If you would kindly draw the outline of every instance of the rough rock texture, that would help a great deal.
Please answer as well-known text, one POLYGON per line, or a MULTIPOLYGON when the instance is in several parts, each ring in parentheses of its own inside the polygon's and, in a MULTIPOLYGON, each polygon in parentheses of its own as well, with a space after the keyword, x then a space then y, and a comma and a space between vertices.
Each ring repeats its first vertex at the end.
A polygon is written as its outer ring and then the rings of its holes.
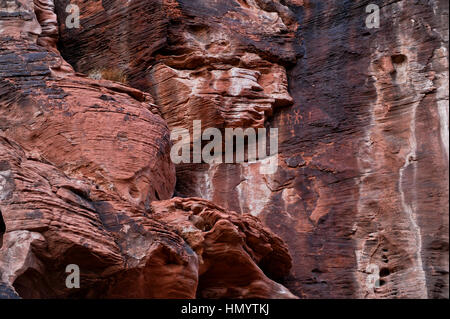
MULTIPOLYGON (((74 1, 80 8, 80 28, 68 28, 61 23, 61 52, 78 71, 88 74, 94 70, 117 68, 128 76, 131 85, 151 93, 170 129, 185 128, 191 129, 194 120, 202 121, 202 128, 264 127, 264 122, 280 109, 292 105, 293 101, 287 89, 287 78, 286 67, 293 65, 301 47, 295 33, 298 27, 294 12, 280 1, 163 1, 149 0, 138 2, 127 2, 116 0, 102 6, 99 2, 74 1), (134 21, 127 24, 119 21, 134 21)), ((244 211, 259 214, 268 200, 271 192, 264 179, 259 173, 260 163, 246 165, 178 165, 177 170, 177 196, 195 196, 211 200, 235 211, 244 211), (260 198, 260 202, 255 204, 254 197, 260 198)), ((64 20, 66 2, 55 3, 60 20, 64 20)))
MULTIPOLYGON (((265 115, 272 114, 272 108, 292 104, 292 100, 287 91, 287 77, 283 67, 270 61, 294 61, 293 41, 294 19, 287 7, 278 3, 266 12, 257 4, 263 1, 236 2, 223 0, 211 2, 205 1, 129 1, 114 0, 107 3, 75 1, 71 3, 79 5, 81 14, 81 29, 68 28, 61 24, 62 42, 62 52, 76 69, 86 73, 95 68, 110 68, 114 65, 129 75, 130 83, 142 89, 151 91, 171 127, 184 127, 193 120, 202 120, 211 127, 233 126, 263 126, 265 115)), ((62 18, 66 3, 62 1, 57 3, 57 10, 62 18)))
POLYGON ((183 237, 199 258, 199 286, 197 296, 203 298, 296 298, 283 286, 267 278, 265 274, 271 278, 281 279, 288 274, 291 267, 291 258, 286 246, 282 240, 263 227, 258 219, 248 214, 241 216, 234 212, 229 212, 205 200, 195 198, 191 199, 176 198, 170 201, 155 202, 152 204, 153 212, 152 217, 171 227, 178 234, 183 237))
MULTIPOLYGON (((60 112, 82 109, 86 100, 110 111, 115 101, 96 102, 88 92, 103 90, 131 108, 149 111, 154 126, 163 117, 169 129, 190 128, 193 120, 202 120, 203 127, 275 127, 279 129, 278 171, 274 174, 260 174, 260 164, 193 164, 176 166, 176 196, 201 197, 223 207, 218 207, 199 199, 177 199, 158 203, 153 200, 169 200, 175 178, 163 151, 158 163, 131 150, 118 159, 112 144, 104 145, 107 155, 89 153, 98 142, 86 148, 81 166, 69 165, 81 147, 67 143, 67 137, 55 135, 59 130, 52 127, 52 123, 62 121, 65 129, 75 119, 44 117, 54 135, 29 136, 35 124, 25 121, 30 128, 25 131, 22 125, 26 112, 9 110, 22 104, 2 97, 1 115, 8 124, 0 128, 8 141, 20 144, 17 155, 64 171, 64 178, 82 180, 90 187, 100 183, 100 191, 92 190, 86 200, 108 202, 107 206, 95 206, 95 214, 128 217, 157 214, 148 221, 169 228, 179 253, 183 286, 192 284, 191 276, 198 275, 198 291, 189 291, 198 297, 230 297, 247 296, 292 297, 284 288, 282 296, 274 292, 277 286, 270 278, 277 280, 287 273, 290 261, 276 236, 257 226, 258 245, 248 243, 255 233, 247 227, 257 221, 244 214, 257 215, 268 228, 286 242, 292 257, 292 271, 282 282, 295 295, 305 298, 449 298, 448 231, 448 170, 449 166, 448 129, 448 2, 441 0, 420 1, 366 0, 351 1, 289 0, 215 0, 69 1, 80 7, 80 29, 65 26, 67 0, 55 2, 61 37, 58 48, 75 70, 87 74, 99 69, 122 71, 136 90, 112 82, 90 80, 76 75, 55 50, 55 20, 52 1, 35 1, 39 24, 26 13, 20 28, 7 13, 0 13, 0 34, 22 39, 19 44, 9 39, 0 59, 11 61, 10 50, 21 52, 21 63, 32 64, 34 60, 49 59, 52 64, 46 68, 45 86, 67 91, 66 86, 78 88, 81 98, 61 97, 70 107, 60 112), (227 238, 228 259, 241 261, 252 275, 247 282, 223 277, 230 272, 219 265, 221 286, 217 286, 218 275, 209 264, 223 260, 223 238, 227 238), (366 28, 366 6, 373 3, 381 8, 380 29, 366 28), (283 272, 279 274, 268 266, 274 256, 274 251, 283 272), (126 170, 127 179, 116 165, 124 161, 133 163, 126 170), (162 162, 164 169, 134 171, 141 164, 159 168, 162 162), (375 275, 380 277, 379 287, 373 288, 367 281, 375 275), (22 44, 25 38, 43 45, 45 49, 22 44), (53 146, 46 144, 53 139, 64 152, 52 153, 53 146), (189 250, 183 249, 183 241, 192 247, 197 260, 193 262, 189 250), (27 57, 30 52, 44 52, 49 58, 27 57), (109 174, 97 174, 97 167, 107 165, 109 174), (212 228, 203 228, 205 219, 212 228), (146 177, 137 183, 141 173, 146 177)), ((123 125, 127 137, 110 132, 123 143, 146 138, 155 143, 155 136, 141 127, 123 125)), ((19 80, 7 81, 0 89, 13 97, 25 88, 19 80)), ((104 139, 92 125, 73 122, 96 141, 104 139)), ((6 224, 4 244, 8 243, 10 210, 0 205, 6 224)), ((23 72, 23 68, 11 68, 9 61, 1 72, 23 72)), ((125 240, 124 232, 113 227, 112 236, 125 240)), ((168 146, 167 128, 157 131, 168 146)), ((24 242, 40 242, 32 235, 26 234, 24 242)), ((108 296, 114 296, 114 286, 105 285, 108 296)), ((141 264, 136 272, 143 275, 147 268, 141 264)), ((4 190, 13 185, 3 177, 4 190)), ((7 73, 7 78, 25 77, 7 73)), ((83 136, 82 145, 91 138, 83 136)), ((146 144, 150 153, 156 148, 146 144)), ((26 81, 28 86, 38 82, 26 81)))
POLYGON ((158 202, 173 197, 175 185, 175 169, 169 157, 170 149, 169 130, 151 96, 147 93, 115 82, 90 79, 75 73, 59 54, 56 45, 58 35, 52 1, 1 1, 0 19, 0 298, 193 298, 197 297, 224 298, 297 298, 285 288, 269 278, 280 279, 289 274, 291 258, 284 242, 265 228, 257 219, 232 213, 204 201, 192 199, 182 205, 183 211, 189 217, 189 207, 193 207, 192 216, 205 219, 211 230, 200 228, 204 235, 201 252, 190 247, 190 225, 172 224, 171 219, 181 213, 175 207, 184 201, 158 202), (81 270, 81 289, 66 288, 66 266, 76 264, 81 270), (220 282, 210 274, 226 265, 228 260, 236 261, 234 272, 221 274, 220 282), (198 216, 198 206, 205 206, 206 211, 198 216), (170 217, 165 213, 173 210, 174 215, 170 217), (268 263, 279 266, 275 270, 268 263))
POLYGON ((380 29, 366 29, 364 22, 366 15, 363 11, 370 1, 347 2, 333 1, 320 5, 318 1, 305 1, 304 6, 294 8, 302 21, 301 35, 304 45, 304 55, 290 72, 290 90, 296 103, 293 108, 280 113, 273 122, 282 127, 281 150, 287 166, 279 172, 290 185, 273 196, 262 218, 276 233, 283 234, 293 254, 294 264, 293 278, 288 287, 309 297, 426 298, 448 297, 448 83, 448 1, 415 2, 403 1, 378 1, 381 9, 380 29), (378 265, 381 287, 372 290, 367 284, 369 264, 378 265))
POLYGON ((87 186, 83 180, 70 178, 51 165, 28 159, 20 147, 6 138, 1 138, 0 154, 3 160, 2 176, 6 176, 7 186, 2 194, 7 197, 2 201, 2 211, 7 227, 3 246, 0 252, 0 268, 3 284, 15 289, 20 296, 26 298, 183 298, 207 297, 212 298, 236 297, 271 298, 296 298, 287 289, 267 278, 262 269, 270 276, 278 279, 289 274, 291 261, 286 245, 276 236, 265 230, 259 221, 250 216, 239 216, 200 200, 174 200, 170 202, 155 202, 148 213, 116 210, 110 203, 94 201, 89 195, 82 193, 87 186), (70 264, 79 265, 81 272, 81 290, 72 290, 65 288, 66 268, 70 264), (228 264, 235 267, 232 271, 221 274, 219 282, 213 272, 226 269, 228 264), (201 247, 191 240, 192 236, 204 237, 201 247), (193 225, 204 231, 204 235, 196 234, 193 225), (191 227, 189 220, 195 220, 191 227), (279 265, 274 270, 271 265, 279 265))
POLYGON ((124 3, 113 0, 104 5, 76 1, 82 12, 82 28, 66 30, 63 25, 61 48, 64 55, 79 71, 88 72, 93 67, 111 67, 111 60, 133 78, 131 84, 152 94, 170 128, 189 127, 193 120, 202 120, 204 127, 261 127, 265 118, 271 127, 278 127, 280 134, 279 170, 273 175, 260 175, 259 165, 195 164, 177 166, 177 195, 199 196, 238 212, 257 215, 288 243, 293 259, 293 271, 285 284, 297 295, 307 298, 327 297, 390 298, 448 298, 448 3, 444 1, 411 2, 407 1, 222 1, 154 1, 124 3), (365 24, 367 4, 376 3, 381 9, 380 29, 368 29, 365 24), (372 265, 378 266, 381 286, 375 289, 367 285, 372 265), (131 24, 118 24, 125 15, 139 18, 126 20, 131 24), (286 75, 290 86, 286 92, 286 75))
POLYGON ((4 136, 11 138, 22 146, 29 157, 39 161, 50 162, 67 174, 84 177, 97 186, 92 192, 98 193, 96 200, 108 200, 112 193, 107 190, 117 190, 117 195, 137 207, 146 208, 151 200, 168 198, 172 197, 175 180, 174 169, 168 153, 170 149, 169 132, 165 123, 159 116, 152 113, 152 105, 148 96, 141 92, 112 82, 101 82, 70 75, 63 77, 52 76, 51 69, 58 59, 53 59, 54 54, 32 43, 9 40, 2 42, 0 62, 2 66, 0 90, 2 94, 2 107, 0 111, 1 127, 4 136))

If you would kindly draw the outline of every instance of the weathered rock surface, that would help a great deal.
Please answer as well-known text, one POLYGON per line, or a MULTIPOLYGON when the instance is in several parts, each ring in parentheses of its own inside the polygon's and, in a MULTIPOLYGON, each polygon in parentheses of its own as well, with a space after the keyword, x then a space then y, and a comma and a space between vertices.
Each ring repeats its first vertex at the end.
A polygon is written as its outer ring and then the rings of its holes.
MULTIPOLYGON (((75 1, 81 8, 81 29, 66 29, 62 24, 62 53, 77 70, 88 73, 91 68, 118 65, 130 76, 132 85, 152 94, 170 128, 189 127, 193 120, 202 120, 203 127, 261 127, 265 119, 267 126, 280 128, 279 169, 275 175, 260 175, 258 165, 196 164, 178 166, 176 195, 202 197, 233 211, 258 215, 268 227, 286 241, 293 256, 293 271, 285 283, 296 295, 307 298, 353 297, 364 298, 449 298, 448 236, 448 2, 440 0, 424 2, 396 1, 376 1, 381 9, 380 29, 368 29, 365 24, 367 16, 366 7, 374 1, 356 1, 352 2, 303 0, 275 1, 228 1, 190 0, 126 2, 117 0, 104 5, 75 1), (372 275, 380 277, 380 287, 374 289, 366 283, 372 275), (286 91, 286 76, 290 86, 286 91)), ((63 2, 57 9, 58 15, 63 18, 63 2)))
POLYGON ((53 53, 31 43, 9 41, 2 41, 1 76, 2 109, 0 110, 1 128, 5 136, 11 138, 23 147, 28 156, 37 160, 50 162, 67 174, 74 176, 82 176, 91 180, 98 188, 91 190, 99 195, 95 200, 107 200, 111 196, 109 190, 117 190, 117 196, 140 208, 148 207, 150 200, 171 198, 175 181, 174 168, 168 154, 170 149, 169 132, 165 123, 159 116, 152 113, 152 105, 148 96, 141 92, 112 82, 100 82, 72 75, 61 77, 52 76, 51 69, 55 62, 53 53))
MULTIPOLYGON (((170 128, 190 128, 194 120, 201 120, 204 127, 263 127, 266 117, 272 115, 273 109, 292 104, 292 99, 287 91, 287 78, 285 68, 277 62, 291 62, 295 60, 294 43, 295 19, 287 7, 277 2, 267 4, 268 10, 264 10, 263 1, 238 2, 225 0, 221 1, 153 1, 133 2, 114 0, 103 6, 98 2, 73 1, 80 7, 82 28, 76 29, 61 25, 62 41, 62 52, 80 72, 88 73, 96 69, 110 68, 114 66, 127 74, 132 85, 146 91, 151 92, 170 128)), ((58 13, 63 17, 66 1, 56 3, 58 13)))
POLYGON ((78 74, 62 58, 56 48, 58 35, 52 1, 8 1, 0 11, 0 298, 184 298, 206 297, 211 298, 297 298, 285 288, 268 277, 278 280, 289 274, 291 258, 284 242, 251 216, 240 216, 205 201, 196 199, 165 201, 173 196, 175 185, 175 169, 169 157, 170 149, 169 130, 151 96, 147 93, 115 82, 89 79, 78 74), (78 265, 81 272, 80 289, 68 289, 66 285, 67 265, 78 265), (197 236, 204 240, 192 249, 191 228, 199 226, 197 236), (191 216, 205 221, 212 229, 208 230, 188 221, 191 216), (219 281, 216 271, 227 268, 229 261, 235 262, 233 272, 221 274, 219 281), (184 224, 172 222, 177 217, 187 219, 184 224), (198 207, 205 207, 203 212, 198 212, 198 207))
POLYGON ((167 225, 183 238, 195 252, 199 259, 199 286, 197 296, 203 298, 296 298, 283 286, 267 278, 265 274, 271 278, 281 279, 288 275, 291 267, 291 258, 286 246, 282 240, 263 227, 258 219, 250 215, 239 215, 234 212, 229 212, 205 200, 193 198, 187 199, 176 198, 170 201, 152 202, 153 213, 152 217, 167 225))
POLYGON ((283 234, 293 254, 294 266, 292 282, 286 286, 308 297, 428 298, 448 297, 448 85, 443 83, 448 81, 448 1, 433 1, 422 3, 379 1, 381 16, 380 29, 367 29, 364 24, 366 7, 371 1, 342 4, 336 0, 319 7, 317 1, 305 1, 305 6, 294 8, 303 21, 301 34, 304 45, 304 55, 290 72, 290 90, 295 101, 294 107, 278 114, 273 125, 281 127, 280 150, 287 165, 279 171, 289 186, 274 194, 262 217, 275 233, 283 234), (374 289, 367 285, 372 265, 378 266, 381 287, 374 289))
POLYGON ((67 1, 11 0, 0 11, 0 209, 6 226, 0 260, 3 283, 0 294, 14 298, 14 289, 25 297, 225 297, 292 298, 289 291, 272 280, 279 280, 296 295, 305 298, 449 298, 448 233, 448 2, 441 0, 424 2, 376 1, 381 9, 380 29, 367 29, 365 8, 373 1, 257 0, 69 1, 80 7, 80 29, 65 26, 67 1), (203 127, 278 127, 279 135, 278 172, 262 175, 257 164, 192 164, 176 166, 176 196, 208 199, 174 199, 175 172, 169 158, 169 130, 191 127, 193 120, 201 120, 203 127), (64 288, 64 265, 78 262, 86 270, 85 287, 75 295, 64 288), (127 75, 130 87, 113 82, 92 80, 75 73, 73 69, 86 74, 99 69, 117 70, 127 75), (292 259, 282 241, 246 213, 259 216, 267 227, 287 243, 292 259), (59 48, 70 65, 58 55, 58 21, 61 37, 59 48), (379 276, 379 287, 373 288, 367 280, 379 276), (246 276, 233 277, 237 270, 246 276))
POLYGON ((4 138, 0 138, 0 153, 3 165, 2 174, 5 178, 5 197, 1 206, 7 229, 0 255, 0 271, 5 291, 10 297, 14 296, 12 288, 23 298, 173 298, 296 298, 287 289, 268 278, 264 272, 276 280, 289 274, 291 259, 284 242, 262 226, 256 218, 228 212, 204 200, 190 199, 176 199, 169 201, 153 202, 149 213, 141 214, 115 210, 112 205, 105 202, 95 202, 81 191, 87 187, 82 180, 70 178, 51 165, 28 159, 19 146, 4 138), (81 289, 73 291, 65 287, 66 265, 77 264, 81 271, 81 289))
POLYGON ((1 137, 0 149, 3 180, 7 183, 3 190, 1 208, 6 227, 2 248, 0 252, 0 270, 2 281, 15 289, 21 297, 29 298, 94 297, 191 297, 195 296, 197 258, 181 238, 156 221, 151 219, 143 213, 129 211, 116 211, 112 202, 94 200, 95 195, 89 195, 89 179, 69 177, 53 165, 28 158, 22 148, 7 138, 1 137), (68 290, 65 285, 66 265, 77 264, 81 270, 81 290, 68 290), (146 278, 145 280, 132 280, 139 277, 146 278))

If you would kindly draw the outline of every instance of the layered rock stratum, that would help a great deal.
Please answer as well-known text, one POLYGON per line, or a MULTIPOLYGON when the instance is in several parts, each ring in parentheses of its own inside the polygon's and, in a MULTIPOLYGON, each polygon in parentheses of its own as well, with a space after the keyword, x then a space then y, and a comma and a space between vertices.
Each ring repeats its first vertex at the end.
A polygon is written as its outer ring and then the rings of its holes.
POLYGON ((0 11, 0 297, 47 298, 449 298, 448 231, 448 1, 208 0, 87 0, 1 0, 0 11), (191 131, 193 121, 201 121, 204 128, 278 128, 279 135, 276 174, 261 174, 261 162, 229 164, 222 163, 172 164, 170 132, 181 127, 191 131), (77 264, 81 271, 81 289, 66 288, 66 265, 77 264), (377 3, 380 13, 380 27, 368 29, 366 6, 377 3), (79 7, 79 27, 67 24, 68 4, 79 7), (123 75, 124 83, 106 80, 101 71, 123 75), (375 276, 378 280, 374 287, 369 281, 375 276))

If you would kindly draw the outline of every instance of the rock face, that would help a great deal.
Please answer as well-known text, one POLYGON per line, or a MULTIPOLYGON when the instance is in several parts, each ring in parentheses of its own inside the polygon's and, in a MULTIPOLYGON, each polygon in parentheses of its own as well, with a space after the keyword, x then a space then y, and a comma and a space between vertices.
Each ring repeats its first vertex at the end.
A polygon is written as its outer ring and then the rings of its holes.
POLYGON ((80 8, 80 28, 66 25, 68 1, 33 0, 10 1, 0 13, 1 58, 0 143, 0 207, 6 227, 1 253, 16 251, 21 258, 0 257, 6 295, 13 287, 23 296, 27 289, 37 296, 71 296, 64 288, 64 272, 51 268, 76 262, 96 265, 87 275, 88 283, 77 297, 131 297, 120 294, 129 290, 142 297, 264 298, 449 298, 448 230, 448 2, 374 1, 380 9, 380 28, 367 28, 367 7, 373 1, 259 0, 217 0, 69 1, 80 8), (277 172, 261 175, 261 163, 171 165, 169 132, 181 128, 192 130, 193 121, 202 121, 203 128, 278 128, 277 172), (73 70, 90 76, 101 69, 125 74, 129 85, 86 78, 73 70), (129 282, 140 282, 132 290, 129 282), (15 248, 18 237, 24 244, 15 248))
POLYGON ((152 205, 154 218, 169 226, 182 236, 198 257, 199 263, 198 273, 199 279, 197 297, 202 298, 297 298, 283 286, 267 278, 265 274, 271 278, 282 279, 288 274, 291 267, 291 258, 286 246, 282 240, 264 228, 258 219, 248 214, 241 216, 234 212, 229 212, 205 200, 195 198, 191 199, 176 198, 170 201, 156 202, 152 205))
POLYGON ((448 3, 444 1, 421 3, 380 1, 380 29, 367 29, 364 23, 366 17, 365 8, 371 1, 341 4, 338 0, 322 5, 317 1, 304 1, 304 5, 294 9, 302 21, 301 35, 304 45, 304 55, 290 72, 290 90, 295 101, 294 107, 277 114, 273 124, 282 127, 280 153, 284 156, 286 165, 279 173, 289 186, 275 193, 263 214, 262 220, 287 241, 294 258, 293 276, 289 288, 306 296, 380 298, 431 298, 448 297, 448 85, 448 47, 448 3), (367 282, 375 268, 380 279, 380 287, 373 289, 367 282))
POLYGON ((175 168, 169 157, 171 143, 167 124, 159 115, 158 108, 149 94, 116 82, 90 79, 74 72, 71 66, 64 61, 56 48, 58 33, 53 1, 7 1, 0 11, 0 265, 0 298, 164 298, 227 297, 296 298, 286 288, 268 278, 281 279, 289 274, 291 258, 284 242, 262 226, 261 222, 250 216, 241 216, 200 200, 158 201, 172 198, 175 186, 175 168), (80 289, 68 289, 66 279, 74 264, 81 273, 80 289), (224 274, 216 281, 214 271, 225 268, 227 259, 235 261, 233 272, 224 274), (196 236, 204 240, 200 243, 190 243, 193 227, 199 227, 196 236), (184 224, 172 224, 176 216, 187 219, 184 224), (205 226, 188 223, 192 214, 192 220, 204 220, 205 226), (198 207, 206 207, 199 215, 198 207), (270 265, 279 265, 276 270, 270 265))
POLYGON ((190 199, 154 202, 149 212, 118 211, 108 201, 96 202, 87 194, 83 192, 88 186, 84 180, 70 178, 54 166, 26 158, 22 148, 2 136, 0 152, 4 165, 2 173, 6 181, 2 210, 7 226, 3 247, 0 251, 0 271, 3 283, 1 293, 10 298, 16 296, 14 289, 23 298, 193 298, 197 297, 218 298, 232 297, 263 298, 296 298, 287 289, 268 278, 264 272, 277 280, 288 274, 291 264, 291 258, 283 241, 262 226, 258 220, 251 216, 238 216, 203 200, 190 199), (81 271, 81 289, 74 291, 65 287, 66 267, 73 264, 78 265, 81 271), (217 271, 225 271, 217 281, 217 271))

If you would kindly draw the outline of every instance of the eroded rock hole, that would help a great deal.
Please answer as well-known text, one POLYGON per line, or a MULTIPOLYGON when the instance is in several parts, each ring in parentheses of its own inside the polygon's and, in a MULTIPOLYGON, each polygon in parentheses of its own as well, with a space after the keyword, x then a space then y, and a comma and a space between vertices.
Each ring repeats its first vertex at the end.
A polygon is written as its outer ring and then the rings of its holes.
POLYGON ((379 274, 380 277, 386 277, 390 275, 390 270, 387 268, 381 268, 379 274))
POLYGON ((250 8, 250 7, 246 0, 238 0, 239 4, 243 7, 246 8, 250 8))
POLYGON ((136 185, 131 185, 130 190, 129 188, 129 193, 132 198, 137 199, 140 197, 140 192, 136 185))
POLYGON ((394 69, 393 75, 393 79, 396 84, 402 84, 406 83, 408 78, 407 65, 407 58, 405 55, 401 54, 391 55, 392 64, 394 69))
POLYGON ((406 62, 407 61, 407 57, 405 55, 401 54, 399 54, 391 56, 392 63, 395 65, 402 64, 406 62))

